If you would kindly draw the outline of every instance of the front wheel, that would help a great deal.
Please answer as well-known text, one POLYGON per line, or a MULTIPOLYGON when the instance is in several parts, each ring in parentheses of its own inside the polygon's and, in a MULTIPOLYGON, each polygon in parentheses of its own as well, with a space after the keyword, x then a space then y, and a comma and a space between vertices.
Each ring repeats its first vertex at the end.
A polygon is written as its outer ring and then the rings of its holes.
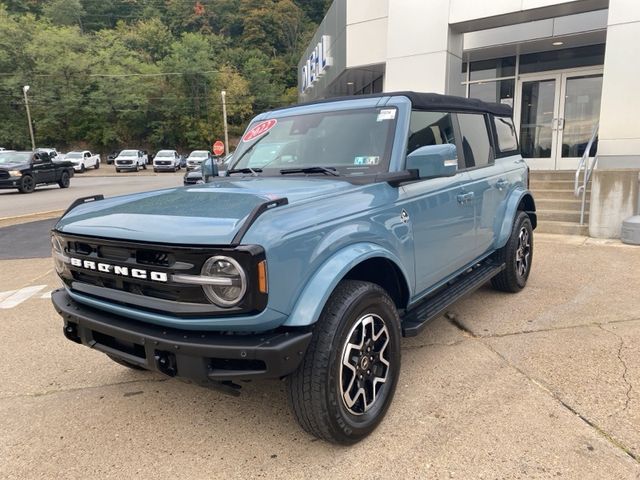
POLYGON ((147 165, 144 161, 142 165, 143 170, 147 170, 147 165))
POLYGON ((382 420, 392 400, 399 376, 401 359, 400 346, 400 323, 396 307, 386 292, 379 286, 369 282, 344 280, 335 288, 315 326, 312 339, 301 365, 288 379, 288 395, 294 415, 304 430, 317 437, 333 443, 353 444, 370 434, 382 420))
POLYGON ((58 182, 59 187, 62 188, 68 188, 70 185, 70 177, 68 172, 64 171, 63 171, 61 175, 60 179, 58 182))
POLYGON ((510 236, 505 246, 497 252, 496 258, 501 263, 505 263, 505 269, 497 275, 491 281, 492 285, 495 289, 506 292, 515 293, 521 291, 526 285, 531 270, 533 255, 533 228, 529 217, 525 212, 519 211, 515 219, 510 236))
POLYGON ((84 164, 81 164, 80 171, 80 173, 84 173, 86 169, 84 164))
POLYGON ((35 189, 35 183, 34 178, 30 175, 23 175, 19 183, 18 189, 20 193, 32 193, 35 189))

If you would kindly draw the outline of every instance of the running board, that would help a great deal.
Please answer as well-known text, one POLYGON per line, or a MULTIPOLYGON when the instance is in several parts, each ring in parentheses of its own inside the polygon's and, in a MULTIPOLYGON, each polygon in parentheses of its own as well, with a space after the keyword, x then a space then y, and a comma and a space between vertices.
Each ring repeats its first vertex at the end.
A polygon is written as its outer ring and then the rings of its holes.
POLYGON ((432 320, 443 314, 449 306, 459 300, 467 294, 475 290, 483 285, 489 280, 505 268, 505 264, 498 265, 487 261, 477 266, 453 280, 451 285, 445 288, 440 292, 429 298, 406 313, 402 320, 402 326, 403 336, 410 337, 418 335, 427 324, 432 320))

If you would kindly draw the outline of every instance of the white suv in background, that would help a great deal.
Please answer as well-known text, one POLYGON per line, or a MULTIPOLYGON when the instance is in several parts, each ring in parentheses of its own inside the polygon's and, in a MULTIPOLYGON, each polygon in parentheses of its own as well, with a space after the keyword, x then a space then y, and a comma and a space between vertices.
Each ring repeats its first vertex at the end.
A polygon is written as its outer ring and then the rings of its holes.
POLYGON ((187 159, 187 163, 186 167, 188 171, 196 168, 200 166, 203 161, 211 157, 211 153, 206 150, 197 150, 192 152, 187 159))
POLYGON ((124 170, 132 170, 139 171, 140 167, 146 170, 147 161, 147 155, 140 150, 135 150, 132 149, 128 150, 122 150, 114 160, 115 168, 118 173, 124 170))
POLYGON ((176 150, 160 150, 156 155, 153 160, 153 168, 154 172, 163 171, 168 171, 170 170, 175 172, 181 169, 180 162, 181 158, 176 150))

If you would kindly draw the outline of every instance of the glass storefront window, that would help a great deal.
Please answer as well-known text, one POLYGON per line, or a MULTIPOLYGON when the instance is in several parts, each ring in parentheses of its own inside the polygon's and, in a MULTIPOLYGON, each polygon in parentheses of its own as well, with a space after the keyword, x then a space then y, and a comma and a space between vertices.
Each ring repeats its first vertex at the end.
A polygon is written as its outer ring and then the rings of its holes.
POLYGON ((469 84, 469 98, 473 98, 485 101, 485 102, 500 103, 506 104, 513 107, 513 102, 515 87, 515 79, 509 79, 507 80, 491 81, 469 84))
MULTIPOLYGON (((602 75, 590 75, 588 76, 572 77, 567 79, 566 86, 563 133, 562 138, 562 157, 569 158, 582 156, 591 137, 595 126, 599 120, 600 114, 602 83, 602 75)), ((595 156, 597 149, 597 138, 590 151, 590 156, 595 156)))
POLYGON ((504 77, 515 76, 516 70, 516 57, 506 57, 502 58, 472 62, 469 64, 470 72, 470 80, 473 81, 499 78, 504 77))
POLYGON ((548 51, 522 55, 520 57, 519 73, 522 74, 538 72, 582 67, 598 65, 604 65, 605 44, 596 45, 566 49, 548 51))

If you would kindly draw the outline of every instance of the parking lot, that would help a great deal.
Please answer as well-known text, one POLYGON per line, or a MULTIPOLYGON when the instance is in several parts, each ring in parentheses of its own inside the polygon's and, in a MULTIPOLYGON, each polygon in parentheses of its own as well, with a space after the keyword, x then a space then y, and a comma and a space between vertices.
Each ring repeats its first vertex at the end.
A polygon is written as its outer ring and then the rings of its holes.
MULTIPOLYGON (((130 371, 112 362, 104 355, 67 341, 62 335, 62 321, 50 304, 49 293, 58 286, 48 254, 48 232, 54 219, 16 225, 9 219, 0 230, 0 357, 0 423, 0 478, 301 478, 557 478, 640 479, 640 249, 613 242, 600 242, 579 237, 538 235, 533 270, 527 289, 517 295, 500 294, 486 287, 452 307, 446 316, 436 320, 420 336, 404 340, 402 376, 389 414, 375 433, 355 447, 337 447, 317 440, 302 432, 288 411, 283 383, 275 381, 245 383, 238 398, 151 373, 130 371)), ((1 193, 0 218, 62 208, 75 197, 98 193, 114 194, 181 184, 180 174, 142 175, 115 181, 90 174, 74 177, 71 189, 46 188, 29 195, 1 193)))

